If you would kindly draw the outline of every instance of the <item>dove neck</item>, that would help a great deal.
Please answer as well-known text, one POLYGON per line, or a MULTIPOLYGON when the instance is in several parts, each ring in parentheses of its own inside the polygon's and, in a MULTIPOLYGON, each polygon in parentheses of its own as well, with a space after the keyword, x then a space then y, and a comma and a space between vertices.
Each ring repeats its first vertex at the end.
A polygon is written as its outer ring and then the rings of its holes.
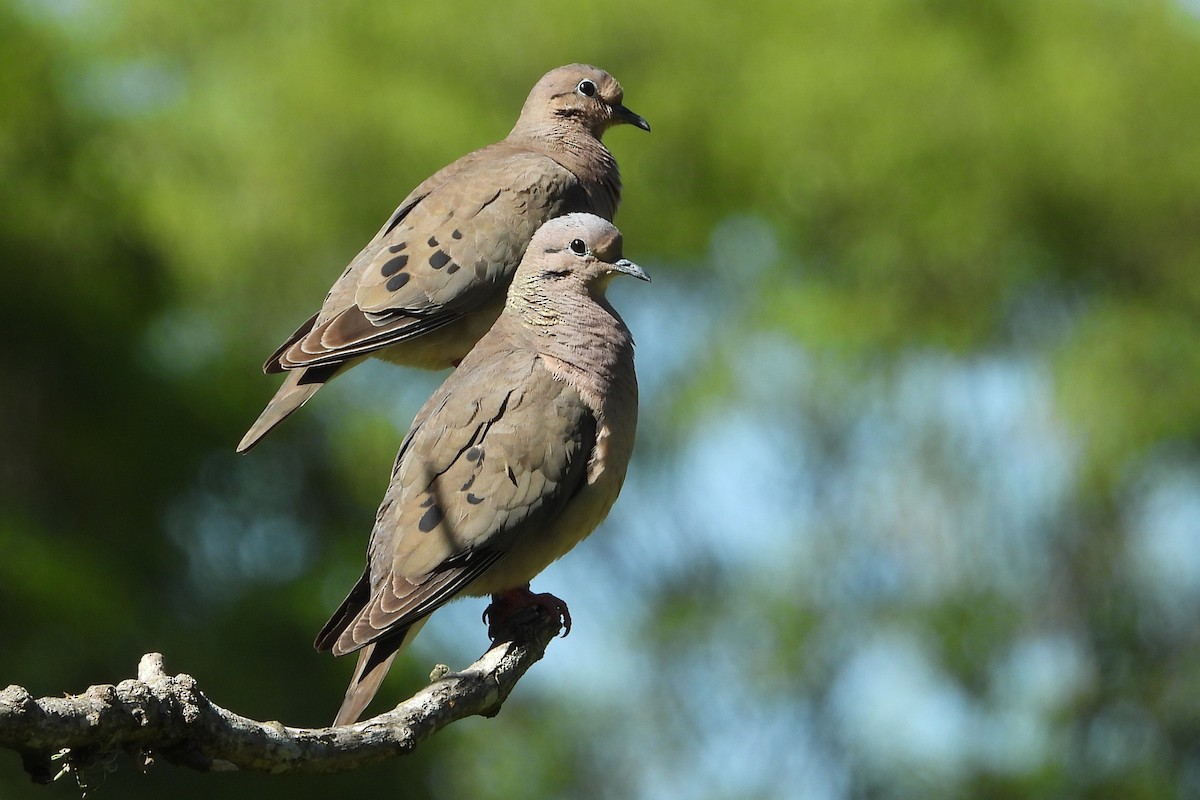
POLYGON ((561 119, 552 119, 531 123, 519 122, 508 135, 509 140, 531 150, 548 156, 570 171, 585 184, 606 186, 614 195, 620 192, 620 178, 616 159, 596 134, 576 123, 561 119))
POLYGON ((552 297, 536 291, 509 292, 508 312, 515 312, 524 334, 532 339, 531 346, 565 379, 583 389, 597 380, 610 381, 616 378, 621 361, 632 357, 633 343, 631 334, 620 316, 602 294, 594 296, 586 292, 573 292, 552 297))

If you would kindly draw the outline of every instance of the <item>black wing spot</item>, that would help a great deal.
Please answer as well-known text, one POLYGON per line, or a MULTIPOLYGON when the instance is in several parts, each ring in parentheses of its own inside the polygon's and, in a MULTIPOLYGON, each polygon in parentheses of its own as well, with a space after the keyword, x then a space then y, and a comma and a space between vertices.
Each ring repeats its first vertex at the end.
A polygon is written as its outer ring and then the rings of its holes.
POLYGON ((473 505, 477 504, 482 503, 484 498, 478 496, 472 493, 468 493, 466 497, 467 502, 473 505))
POLYGON ((430 532, 441 522, 444 516, 444 512, 439 505, 435 504, 429 507, 418 523, 418 527, 421 532, 430 532))
POLYGON ((461 231, 457 229, 454 229, 451 234, 453 239, 458 240, 462 239, 463 235, 461 231))
POLYGON ((431 236, 428 241, 428 247, 438 247, 439 243, 435 236, 431 236))
POLYGON ((465 454, 468 461, 474 462, 480 459, 482 455, 482 450, 478 447, 472 446, 465 454))
POLYGON ((453 274, 460 269, 459 265, 456 263, 451 263, 447 269, 447 274, 453 274))
POLYGON ((429 264, 434 269, 440 269, 446 266, 451 261, 451 257, 448 254, 441 250, 436 250, 429 258, 429 264))
POLYGON ((381 268, 381 274, 385 277, 389 277, 404 269, 408 261, 408 255, 401 255, 387 261, 381 268))
POLYGON ((385 287, 390 291, 397 291, 408 283, 411 277, 407 272, 402 272, 395 275, 388 280, 385 287))
POLYGON ((407 242, 401 242, 396 244, 391 245, 387 248, 389 252, 394 253, 398 253, 404 250, 407 246, 407 242))

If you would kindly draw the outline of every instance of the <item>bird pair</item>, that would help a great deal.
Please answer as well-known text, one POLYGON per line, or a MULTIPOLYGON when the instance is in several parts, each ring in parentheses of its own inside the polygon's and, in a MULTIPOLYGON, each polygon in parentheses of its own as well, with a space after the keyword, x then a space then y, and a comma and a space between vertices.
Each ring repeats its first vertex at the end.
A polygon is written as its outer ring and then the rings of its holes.
POLYGON ((318 650, 361 654, 334 725, 358 720, 397 654, 411 641, 431 612, 458 595, 491 595, 490 620, 495 631, 513 611, 535 603, 547 607, 570 627, 565 604, 550 595, 532 595, 528 581, 593 530, 609 511, 621 487, 632 450, 637 416, 637 390, 631 333, 603 295, 609 279, 619 272, 649 281, 643 269, 622 257, 622 236, 610 222, 620 201, 621 183, 616 161, 600 139, 608 128, 625 123, 650 131, 648 122, 624 106, 621 84, 600 68, 575 64, 552 70, 536 82, 509 136, 441 169, 413 190, 334 284, 319 310, 266 361, 265 372, 288 372, 283 384, 238 446, 243 453, 341 371, 370 355, 425 369, 458 366, 418 413, 402 443, 372 531, 365 572, 315 640, 318 650))

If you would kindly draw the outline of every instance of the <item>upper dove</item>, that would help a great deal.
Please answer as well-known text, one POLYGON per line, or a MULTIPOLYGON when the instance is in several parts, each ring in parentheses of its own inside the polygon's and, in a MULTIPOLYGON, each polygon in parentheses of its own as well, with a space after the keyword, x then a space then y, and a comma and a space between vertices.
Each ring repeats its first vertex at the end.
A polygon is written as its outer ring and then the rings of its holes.
POLYGON ((621 181, 616 160, 600 139, 608 128, 625 123, 649 131, 648 121, 623 105, 623 88, 609 73, 590 65, 572 64, 549 71, 533 87, 511 132, 503 140, 470 153, 433 174, 410 193, 330 289, 319 311, 301 325, 263 364, 265 373, 288 372, 280 388, 238 445, 237 452, 245 452, 339 372, 371 354, 395 363, 427 369, 442 369, 456 364, 491 326, 504 304, 505 292, 532 236, 545 221, 573 212, 587 212, 612 221, 620 199, 621 181))

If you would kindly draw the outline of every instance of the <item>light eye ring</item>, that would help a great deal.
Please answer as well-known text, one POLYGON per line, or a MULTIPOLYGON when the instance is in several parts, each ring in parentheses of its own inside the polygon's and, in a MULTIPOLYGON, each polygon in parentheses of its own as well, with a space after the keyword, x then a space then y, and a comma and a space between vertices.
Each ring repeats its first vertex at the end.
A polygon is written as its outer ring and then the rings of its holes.
POLYGON ((581 80, 577 86, 576 91, 583 96, 591 98, 596 96, 598 92, 598 88, 595 82, 586 78, 581 80))
POLYGON ((588 249, 586 244, 582 239, 576 238, 571 241, 569 245, 571 252, 578 256, 583 256, 588 254, 588 249))

